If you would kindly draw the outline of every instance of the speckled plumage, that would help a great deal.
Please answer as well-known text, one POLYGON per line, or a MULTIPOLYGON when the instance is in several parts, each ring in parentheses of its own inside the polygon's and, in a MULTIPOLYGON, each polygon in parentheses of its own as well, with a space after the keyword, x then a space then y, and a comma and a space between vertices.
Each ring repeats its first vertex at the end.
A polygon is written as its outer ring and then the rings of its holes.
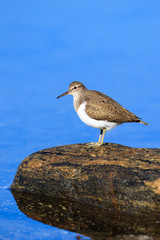
POLYGON ((79 102, 83 102, 84 98, 86 99, 86 112, 90 117, 95 119, 98 120, 106 120, 110 122, 117 122, 121 123, 128 122, 140 122, 140 118, 135 115, 126 109, 117 102, 108 96, 104 94, 97 91, 87 90, 82 97, 80 96, 79 102))

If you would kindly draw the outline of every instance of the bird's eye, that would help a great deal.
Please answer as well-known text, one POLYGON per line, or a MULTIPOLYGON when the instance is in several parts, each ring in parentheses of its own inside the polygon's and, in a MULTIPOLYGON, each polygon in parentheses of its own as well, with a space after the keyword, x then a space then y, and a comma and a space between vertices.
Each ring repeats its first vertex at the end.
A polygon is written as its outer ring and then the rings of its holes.
POLYGON ((76 85, 74 88, 75 89, 77 89, 76 85))

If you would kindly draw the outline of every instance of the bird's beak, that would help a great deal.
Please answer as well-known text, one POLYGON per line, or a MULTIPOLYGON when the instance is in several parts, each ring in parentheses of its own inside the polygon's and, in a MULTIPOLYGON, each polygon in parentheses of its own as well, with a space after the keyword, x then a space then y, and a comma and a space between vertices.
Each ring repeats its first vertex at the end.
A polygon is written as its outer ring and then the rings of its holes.
POLYGON ((68 91, 58 96, 57 99, 64 96, 68 94, 69 92, 68 91))

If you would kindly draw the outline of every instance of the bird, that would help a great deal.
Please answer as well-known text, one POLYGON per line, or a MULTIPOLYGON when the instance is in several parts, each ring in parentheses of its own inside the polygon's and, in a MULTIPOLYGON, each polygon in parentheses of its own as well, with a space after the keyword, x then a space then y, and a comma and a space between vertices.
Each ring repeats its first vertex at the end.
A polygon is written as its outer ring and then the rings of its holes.
POLYGON ((104 142, 104 138, 106 131, 110 131, 111 130, 117 126, 122 124, 125 123, 129 123, 134 122, 141 123, 145 125, 149 125, 148 123, 143 121, 137 116, 131 112, 126 109, 116 101, 110 97, 98 91, 92 90, 88 90, 83 83, 82 83, 78 81, 74 81, 69 85, 69 89, 65 92, 56 98, 60 98, 66 95, 72 95, 73 97, 73 102, 74 108, 79 117, 85 124, 94 128, 100 129, 100 135, 97 143, 90 143, 87 145, 97 147, 102 145, 104 142))

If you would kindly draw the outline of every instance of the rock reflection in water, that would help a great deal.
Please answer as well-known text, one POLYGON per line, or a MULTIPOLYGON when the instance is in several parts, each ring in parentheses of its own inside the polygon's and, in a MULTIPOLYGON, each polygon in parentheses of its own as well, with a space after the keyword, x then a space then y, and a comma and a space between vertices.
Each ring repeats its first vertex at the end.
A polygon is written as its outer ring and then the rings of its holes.
POLYGON ((117 212, 118 213, 112 213, 105 210, 88 205, 70 201, 66 200, 58 199, 36 195, 27 194, 11 191, 16 201, 19 208, 24 214, 33 219, 52 226, 75 232, 88 236, 95 240, 110 239, 133 239, 139 239, 138 236, 143 235, 148 236, 147 239, 159 239, 160 235, 160 219, 147 218, 143 218, 139 216, 121 215, 117 212))

